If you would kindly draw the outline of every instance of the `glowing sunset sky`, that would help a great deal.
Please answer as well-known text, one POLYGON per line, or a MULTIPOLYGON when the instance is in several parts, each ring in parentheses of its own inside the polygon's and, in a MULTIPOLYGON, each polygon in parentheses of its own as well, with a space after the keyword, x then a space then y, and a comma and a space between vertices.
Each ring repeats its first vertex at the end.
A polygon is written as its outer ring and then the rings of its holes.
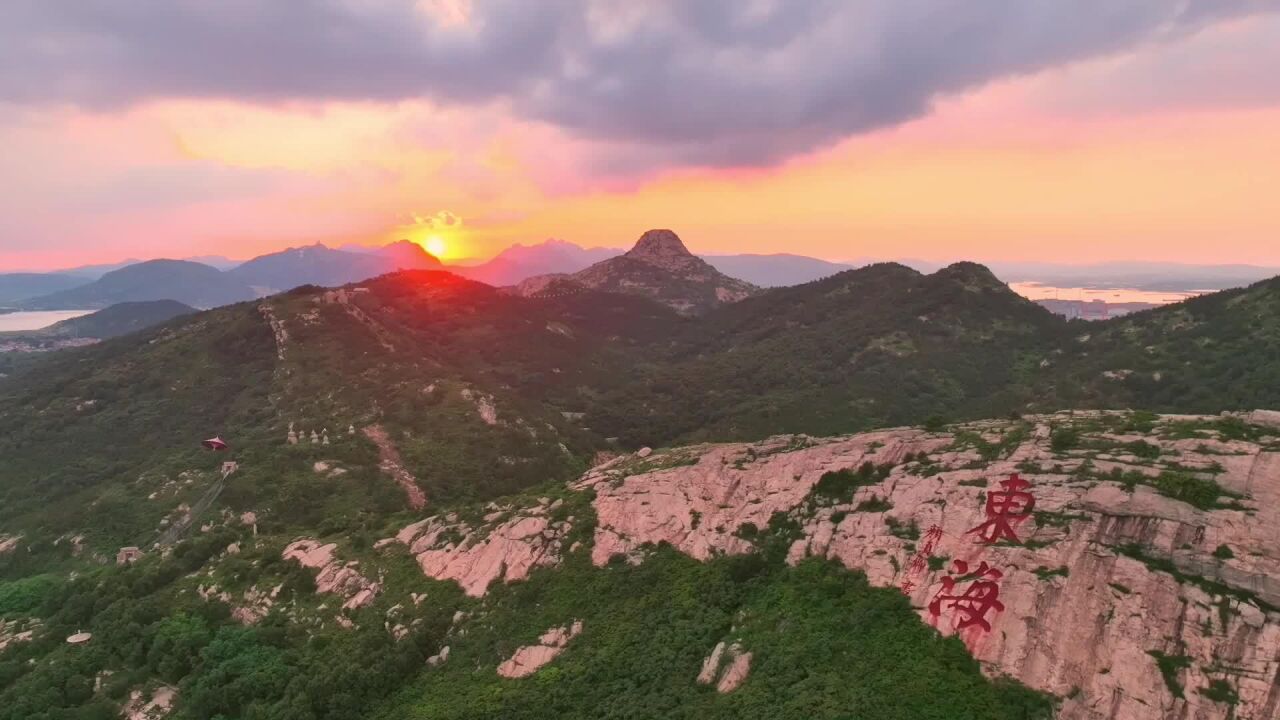
POLYGON ((1280 2, 1248 0, 1114 0, 1104 3, 1019 0, 704 0, 688 3, 623 0, 260 0, 4 0, 0 16, 0 270, 61 267, 135 257, 218 255, 243 258, 293 245, 442 238, 453 256, 485 257, 512 243, 560 238, 586 246, 625 246, 648 227, 673 227, 697 253, 793 252, 840 260, 866 257, 1084 262, 1127 259, 1280 265, 1280 2))

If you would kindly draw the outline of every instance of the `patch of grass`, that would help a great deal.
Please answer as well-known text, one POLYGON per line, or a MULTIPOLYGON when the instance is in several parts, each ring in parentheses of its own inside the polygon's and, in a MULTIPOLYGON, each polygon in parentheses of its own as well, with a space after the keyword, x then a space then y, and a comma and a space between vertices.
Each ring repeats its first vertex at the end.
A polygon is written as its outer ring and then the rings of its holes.
POLYGON ((1172 695, 1177 698, 1185 698, 1184 689, 1178 677, 1180 671, 1190 666, 1191 658, 1184 655, 1167 655, 1160 651, 1147 651, 1156 660, 1158 667, 1165 682, 1172 695))
POLYGON ((1255 441, 1261 437, 1263 431, 1258 426, 1252 425, 1237 417, 1226 416, 1221 418, 1215 423, 1214 428, 1219 432, 1223 439, 1255 441))
POLYGON ((1200 694, 1215 702, 1236 706, 1239 700, 1239 696, 1233 686, 1227 681, 1223 679, 1212 679, 1208 687, 1199 690, 1200 694))
POLYGON ((929 571, 938 571, 946 567, 949 557, 947 556, 931 556, 927 559, 929 571))
POLYGON ((1073 428, 1067 427, 1060 427, 1052 430, 1050 445, 1054 453, 1063 453, 1078 446, 1080 442, 1080 435, 1078 431, 1073 428))
POLYGON ((974 487, 988 487, 988 479, 982 478, 969 480, 961 481, 957 483, 959 486, 974 487))
MULTIPOLYGON (((981 434, 971 431, 961 431, 956 433, 955 440, 951 447, 952 450, 959 450, 971 447, 978 452, 983 461, 990 462, 1008 455, 1028 436, 1029 426, 1025 423, 1020 422, 1008 431, 1002 434, 1000 440, 993 443, 983 438, 981 434)), ((986 464, 970 463, 975 467, 984 467, 986 464)))
POLYGON ((889 529, 891 535, 900 539, 913 541, 919 539, 920 535, 920 530, 917 523, 913 520, 905 523, 895 518, 889 516, 885 516, 884 520, 889 529))
POLYGON ((1120 427, 1120 432, 1135 432, 1147 434, 1153 431, 1159 418, 1158 414, 1148 411, 1135 411, 1126 418, 1125 424, 1120 427))
POLYGON ((892 465, 876 465, 868 461, 864 463, 855 470, 850 468, 824 473, 811 492, 810 497, 822 504, 836 504, 850 502, 858 488, 877 484, 885 479, 892 469, 892 465))
POLYGON ((1090 516, 1083 514, 1077 514, 1053 511, 1035 510, 1033 516, 1038 526, 1069 527, 1071 521, 1080 520, 1089 520, 1090 516))
POLYGON ((1231 559, 1235 557, 1234 553, 1229 546, 1222 544, 1217 547, 1213 553, 1213 557, 1223 560, 1231 559))
POLYGON ((886 512, 894 507, 892 503, 886 499, 877 496, 861 502, 855 507, 854 512, 886 512))
POLYGON ((1141 440, 1137 440, 1124 444, 1124 449, 1134 456, 1141 458, 1150 460, 1158 458, 1161 454, 1161 448, 1157 445, 1141 440))
POLYGON ((1162 495, 1186 502, 1202 510, 1214 509, 1219 503, 1219 498, 1224 496, 1236 498, 1240 497, 1223 489, 1216 481, 1200 479, 1184 471, 1162 471, 1151 483, 1162 495))
POLYGON ((1184 469, 1167 469, 1152 477, 1135 470, 1124 471, 1117 467, 1106 474, 1100 474, 1093 470, 1081 467, 1082 476, 1095 479, 1120 483, 1130 492, 1138 485, 1148 485, 1164 496, 1187 503, 1201 510, 1226 509, 1244 509, 1236 501, 1244 497, 1221 487, 1215 480, 1199 478, 1184 469))
POLYGON ((1162 434, 1162 437, 1175 440, 1184 439, 1211 439, 1206 430, 1209 428, 1203 423, 1188 421, 1179 421, 1177 422, 1169 423, 1162 434))
POLYGON ((1069 570, 1066 566, 1062 566, 1055 569, 1051 569, 1044 566, 1040 566, 1033 572, 1042 580, 1048 580, 1056 576, 1060 576, 1065 578, 1069 576, 1069 570))

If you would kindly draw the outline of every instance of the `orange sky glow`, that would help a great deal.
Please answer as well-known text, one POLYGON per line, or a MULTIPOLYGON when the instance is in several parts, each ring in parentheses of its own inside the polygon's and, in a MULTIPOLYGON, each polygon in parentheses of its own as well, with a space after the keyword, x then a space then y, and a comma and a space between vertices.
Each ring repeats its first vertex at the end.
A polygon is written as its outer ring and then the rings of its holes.
MULTIPOLYGON (((15 111, 0 127, 8 227, 0 244, 0 269, 51 268, 137 257, 215 255, 240 258, 313 242, 372 244, 407 238, 443 253, 446 260, 489 257, 511 243, 557 238, 588 246, 626 247, 647 227, 671 227, 701 254, 794 252, 835 260, 900 258, 1084 262, 1134 260, 1280 265, 1280 97, 1222 97, 1211 73, 1206 97, 1127 97, 1107 85, 1111 78, 1138 78, 1162 57, 1198 52, 1209 58, 1236 43, 1262 42, 1255 23, 1226 23, 1174 44, 1065 65, 939 97, 922 117, 845 137, 831 145, 753 167, 711 167, 685 163, 633 162, 642 151, 522 117, 501 101, 463 106, 418 99, 394 101, 255 102, 235 99, 160 99, 105 110, 61 105, 15 111), (622 157, 618 170, 602 159, 622 157)), ((1239 70, 1226 52, 1215 68, 1229 84, 1239 70)))

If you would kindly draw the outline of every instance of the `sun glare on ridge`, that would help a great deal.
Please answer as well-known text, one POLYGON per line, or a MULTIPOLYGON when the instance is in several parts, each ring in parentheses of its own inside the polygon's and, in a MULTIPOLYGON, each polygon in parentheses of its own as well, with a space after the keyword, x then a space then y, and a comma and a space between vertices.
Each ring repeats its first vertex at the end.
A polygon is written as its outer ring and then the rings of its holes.
POLYGON ((438 258, 444 258, 448 253, 448 246, 444 239, 438 235, 433 234, 425 238, 421 243, 425 250, 438 258))

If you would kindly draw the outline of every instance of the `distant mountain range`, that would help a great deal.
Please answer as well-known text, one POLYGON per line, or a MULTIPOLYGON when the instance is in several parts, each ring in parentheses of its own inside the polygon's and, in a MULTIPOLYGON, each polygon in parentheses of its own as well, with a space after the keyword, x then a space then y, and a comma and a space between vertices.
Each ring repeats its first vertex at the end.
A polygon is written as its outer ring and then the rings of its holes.
MULTIPOLYGON (((445 269, 460 276, 498 287, 513 287, 537 277, 524 291, 574 276, 579 286, 600 289, 646 286, 652 291, 675 280, 671 277, 639 277, 653 272, 654 263, 635 265, 636 256, 617 248, 586 248, 554 238, 537 244, 510 246, 485 263, 446 265, 414 243, 404 240, 383 246, 345 245, 335 249, 320 244, 283 250, 239 263, 220 256, 167 260, 136 261, 71 268, 60 272, 0 274, 0 307, 49 310, 102 308, 121 302, 171 299, 202 309, 248 300, 304 285, 337 286, 404 269, 445 269)), ((998 262, 988 267, 1005 282, 1031 282, 1066 288, 1124 288, 1168 292, 1210 291, 1242 286, 1280 274, 1280 268, 1245 265, 1195 265, 1127 262, 1086 265, 998 262)), ((870 263, 866 260, 843 263, 792 254, 747 254, 694 256, 682 248, 681 254, 702 264, 684 270, 703 274, 737 298, 750 293, 747 286, 762 288, 801 285, 870 263)), ((694 300, 691 286, 671 287, 670 299, 704 309, 721 301, 694 300)), ((903 264, 923 273, 934 272, 945 265, 931 261, 905 260, 903 264)))
POLYGON ((470 266, 451 266, 446 269, 465 277, 499 287, 515 285, 533 276, 577 272, 601 261, 621 255, 624 251, 614 248, 584 248, 572 243, 554 239, 531 245, 516 244, 509 247, 487 262, 470 266))
POLYGON ((11 304, 30 298, 70 289, 86 283, 84 278, 62 273, 11 273, 9 274, 0 274, 0 307, 11 304))
POLYGON ((170 299, 201 309, 262 297, 303 285, 338 286, 399 270, 443 269, 473 280, 500 287, 519 285, 532 277, 577 274, 606 261, 617 260, 579 278, 587 286, 606 290, 612 281, 628 285, 639 282, 650 288, 650 296, 668 291, 673 302, 687 302, 704 309, 716 303, 713 284, 734 298, 750 294, 752 288, 807 282, 831 274, 849 266, 793 255, 747 255, 713 256, 701 261, 676 240, 685 278, 672 276, 671 268, 659 268, 652 262, 637 264, 648 252, 628 253, 612 248, 585 248, 560 240, 509 247, 487 262, 471 265, 446 265, 416 244, 405 240, 378 247, 347 245, 336 249, 317 244, 264 255, 239 264, 220 257, 206 258, 218 266, 193 260, 156 260, 74 268, 63 272, 0 274, 0 304, 28 310, 46 310, 103 308, 117 303, 170 299), (694 300, 687 282, 694 274, 711 283, 709 296, 694 300), (614 272, 624 265, 631 269, 625 273, 614 272), (654 275, 641 280, 636 273, 654 275))
POLYGON ((248 284, 210 266, 188 261, 160 259, 133 264, 107 273, 95 281, 73 288, 21 301, 20 307, 30 310, 88 309, 109 307, 118 303, 159 300, 173 300, 198 308, 210 308, 254 298, 255 294, 248 284))
POLYGON ((254 289, 258 295, 272 294, 306 284, 325 286, 337 286, 359 281, 397 270, 414 269, 439 269, 443 267, 441 262, 417 245, 408 241, 399 241, 367 253, 356 253, 328 248, 320 244, 296 248, 255 258, 226 272, 228 276, 245 283, 254 289))
POLYGON ((104 308, 118 303, 172 300, 197 308, 205 309, 250 300, 305 285, 338 286, 398 270, 441 268, 441 262, 412 242, 402 241, 361 253, 338 250, 319 245, 288 249, 259 257, 225 270, 194 261, 161 259, 139 262, 108 271, 95 279, 63 273, 0 275, 0 302, 27 310, 47 310, 104 308))

